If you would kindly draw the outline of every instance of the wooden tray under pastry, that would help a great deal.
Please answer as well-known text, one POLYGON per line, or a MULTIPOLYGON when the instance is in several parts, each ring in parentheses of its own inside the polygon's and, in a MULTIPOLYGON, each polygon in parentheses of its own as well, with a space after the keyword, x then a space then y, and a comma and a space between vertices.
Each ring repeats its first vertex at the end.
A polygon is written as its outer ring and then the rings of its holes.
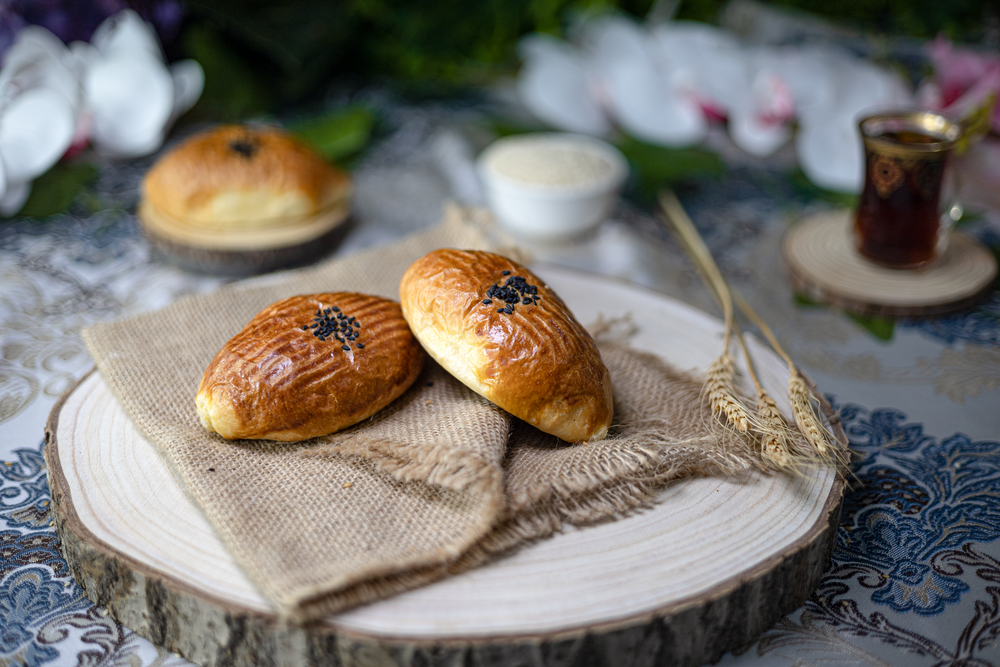
POLYGON ((329 254, 343 238, 348 228, 350 206, 346 203, 336 205, 318 215, 250 229, 210 228, 192 225, 155 211, 147 202, 142 202, 138 212, 139 220, 151 244, 169 260, 185 268, 201 272, 229 276, 247 276, 309 264, 329 254))
MULTIPOLYGON (((197 662, 212 665, 286 664, 393 665, 701 665, 751 640, 804 602, 823 577, 834 545, 845 484, 831 469, 816 469, 803 476, 749 474, 739 478, 689 478, 667 485, 655 506, 615 521, 569 530, 527 546, 478 569, 302 627, 281 626, 152 446, 139 433, 96 371, 69 392, 51 412, 45 449, 57 528, 71 572, 90 597, 134 631, 197 662)), ((629 315, 638 327, 633 346, 657 354, 681 369, 705 369, 721 351, 722 323, 691 307, 638 287, 566 269, 537 269, 583 322, 629 315)), ((775 355, 750 338, 749 344, 763 382, 786 412, 787 369, 775 355)), ((846 447, 843 430, 835 423, 832 428, 846 447)))
POLYGON ((852 235, 853 220, 850 211, 840 210, 816 215, 802 221, 787 233, 782 244, 782 251, 794 289, 812 298, 861 315, 892 317, 922 317, 946 314, 967 308, 992 291, 998 264, 992 254, 976 239, 959 231, 952 232, 946 253, 922 269, 903 270, 883 268, 866 260, 855 250, 852 235))

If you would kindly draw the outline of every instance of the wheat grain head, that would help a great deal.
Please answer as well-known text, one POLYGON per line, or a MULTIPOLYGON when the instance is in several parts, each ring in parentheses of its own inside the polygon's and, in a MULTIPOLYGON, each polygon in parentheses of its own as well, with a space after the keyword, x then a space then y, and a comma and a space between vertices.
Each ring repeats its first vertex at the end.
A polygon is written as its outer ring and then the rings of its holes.
POLYGON ((705 391, 707 395, 713 412, 725 416, 727 422, 733 426, 739 433, 748 433, 752 418, 746 409, 737 399, 733 383, 735 375, 735 358, 727 352, 713 361, 706 374, 705 391))
POLYGON ((812 394, 804 379, 795 368, 792 368, 788 386, 788 394, 795 422, 807 440, 815 449, 821 458, 828 458, 832 455, 833 449, 830 443, 830 436, 815 413, 812 401, 812 394))
POLYGON ((789 445, 791 438, 787 423, 774 401, 762 388, 758 388, 757 413, 761 426, 760 433, 764 458, 779 468, 789 469, 794 467, 792 458, 789 452, 789 445))

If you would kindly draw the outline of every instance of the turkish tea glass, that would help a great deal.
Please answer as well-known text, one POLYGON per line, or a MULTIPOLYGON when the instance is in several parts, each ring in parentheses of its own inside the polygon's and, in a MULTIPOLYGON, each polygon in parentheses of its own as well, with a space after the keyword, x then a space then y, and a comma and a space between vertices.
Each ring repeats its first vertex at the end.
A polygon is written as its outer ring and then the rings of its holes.
POLYGON ((859 121, 865 156, 865 182, 856 213, 854 230, 856 248, 862 256, 881 266, 901 269, 920 268, 944 252, 953 220, 949 195, 942 193, 949 157, 962 132, 960 125, 938 114, 920 111, 893 111, 867 116, 859 121))

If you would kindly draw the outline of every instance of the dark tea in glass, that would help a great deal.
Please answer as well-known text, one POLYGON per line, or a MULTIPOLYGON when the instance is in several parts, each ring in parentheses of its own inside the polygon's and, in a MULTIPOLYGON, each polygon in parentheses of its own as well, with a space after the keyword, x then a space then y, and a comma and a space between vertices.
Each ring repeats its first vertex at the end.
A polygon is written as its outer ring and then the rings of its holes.
POLYGON ((941 221, 942 213, 942 184, 949 154, 960 134, 960 126, 942 116, 927 112, 905 111, 872 115, 860 121, 866 163, 865 180, 855 219, 855 243, 861 255, 880 265, 892 268, 912 268, 921 266, 934 259, 943 233, 941 221))

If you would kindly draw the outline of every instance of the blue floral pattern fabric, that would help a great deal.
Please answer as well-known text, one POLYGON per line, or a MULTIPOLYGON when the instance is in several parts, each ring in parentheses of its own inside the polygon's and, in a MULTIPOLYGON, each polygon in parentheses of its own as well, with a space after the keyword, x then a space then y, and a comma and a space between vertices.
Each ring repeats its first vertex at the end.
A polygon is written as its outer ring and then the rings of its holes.
POLYGON ((40 444, 34 449, 18 449, 0 467, 0 664, 29 666, 49 664, 129 664, 129 656, 141 658, 141 653, 169 655, 150 646, 143 652, 143 640, 96 608, 72 579, 59 549, 58 539, 50 523, 50 498, 40 444))
MULTIPOLYGON (((907 422, 905 414, 893 409, 868 410, 856 405, 843 405, 839 412, 852 449, 856 454, 854 489, 846 495, 832 563, 822 582, 796 618, 787 617, 760 639, 755 652, 761 656, 795 647, 804 655, 834 649, 845 637, 871 639, 893 649, 897 655, 891 664, 915 664, 915 658, 932 659, 932 664, 994 665, 1000 657, 1000 517, 1000 441, 974 441, 959 433, 940 440, 928 435, 920 423, 907 422)), ((875 658, 870 649, 860 649, 857 655, 875 658)))

